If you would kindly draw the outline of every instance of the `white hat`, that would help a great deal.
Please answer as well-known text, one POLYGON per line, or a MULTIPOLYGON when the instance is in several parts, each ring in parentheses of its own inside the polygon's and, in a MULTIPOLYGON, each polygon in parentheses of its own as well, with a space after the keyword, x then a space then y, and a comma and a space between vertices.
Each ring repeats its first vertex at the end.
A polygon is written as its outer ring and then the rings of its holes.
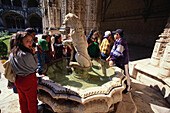
POLYGON ((109 37, 107 36, 111 35, 111 31, 106 31, 104 37, 109 37))

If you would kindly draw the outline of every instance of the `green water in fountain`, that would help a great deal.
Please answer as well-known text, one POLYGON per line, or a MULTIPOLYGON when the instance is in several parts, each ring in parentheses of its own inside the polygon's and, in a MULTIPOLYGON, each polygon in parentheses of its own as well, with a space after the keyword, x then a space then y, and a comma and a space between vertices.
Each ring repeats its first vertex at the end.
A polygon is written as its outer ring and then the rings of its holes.
POLYGON ((100 86, 109 81, 113 78, 115 74, 115 70, 113 68, 109 67, 107 63, 100 61, 97 59, 92 59, 92 65, 91 69, 87 72, 85 73, 89 75, 84 78, 79 78, 75 77, 75 72, 70 69, 72 68, 66 68, 68 67, 68 63, 69 59, 64 58, 64 59, 57 61, 48 67, 48 69, 46 73, 49 77, 52 80, 62 85, 63 86, 71 86, 80 88, 84 89, 89 87, 93 87, 100 86), (106 74, 103 74, 102 71, 101 63, 106 69, 106 74))

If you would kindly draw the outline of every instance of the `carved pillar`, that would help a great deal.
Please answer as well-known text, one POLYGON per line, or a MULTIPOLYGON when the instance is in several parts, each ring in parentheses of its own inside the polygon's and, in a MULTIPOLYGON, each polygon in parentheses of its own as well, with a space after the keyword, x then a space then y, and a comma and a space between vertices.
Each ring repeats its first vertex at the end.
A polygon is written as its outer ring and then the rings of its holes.
MULTIPOLYGON (((63 23, 64 19, 67 13, 67 9, 66 11, 67 7, 67 1, 65 0, 61 0, 61 20, 60 21, 62 25, 63 23)), ((66 26, 67 25, 63 25, 60 27, 60 32, 62 33, 61 36, 62 34, 62 39, 66 39, 68 32, 66 26)))
POLYGON ((0 15, 0 29, 4 29, 3 20, 2 22, 2 17, 0 15))
POLYGON ((61 0, 61 22, 62 24, 65 16, 66 16, 67 12, 66 8, 67 10, 67 1, 65 0, 61 0))
POLYGON ((52 34, 59 33, 58 30, 59 29, 61 24, 60 23, 61 18, 60 20, 61 3, 60 3, 61 1, 59 0, 52 2, 49 0, 45 1, 47 2, 43 2, 42 8, 43 20, 43 25, 46 25, 44 26, 45 30, 43 31, 48 32, 50 33, 48 34, 52 34))
POLYGON ((56 29, 57 27, 57 30, 60 26, 60 11, 61 7, 60 9, 60 4, 59 0, 55 2, 51 4, 51 5, 49 9, 50 16, 49 14, 50 18, 50 25, 49 23, 50 27, 51 28, 55 28, 56 29))
POLYGON ((48 23, 49 27, 48 25, 48 30, 50 30, 51 24, 51 20, 50 9, 50 5, 49 7, 50 3, 49 5, 50 1, 51 0, 47 0, 47 9, 48 13, 47 11, 48 19, 48 23))
POLYGON ((48 7, 47 4, 48 0, 42 0, 41 7, 42 18, 43 28, 43 33, 46 33, 48 31, 49 25, 48 11, 48 7))
POLYGON ((68 0, 67 3, 67 7, 68 5, 67 10, 66 12, 69 13, 74 13, 74 0, 68 0))
POLYGON ((61 7, 57 7, 57 11, 56 14, 57 14, 55 18, 56 22, 56 27, 59 28, 62 24, 60 20, 61 15, 60 17, 61 13, 61 7))
POLYGON ((13 7, 13 0, 11 0, 11 7, 13 7))
POLYGON ((45 6, 45 0, 43 0, 40 5, 41 5, 41 9, 42 17, 42 26, 43 24, 42 28, 43 26, 42 30, 43 28, 43 34, 45 31, 45 27, 46 23, 45 16, 45 9, 46 11, 45 6))
POLYGON ((86 24, 86 29, 85 27, 87 34, 90 32, 90 29, 96 29, 96 24, 97 10, 96 11, 97 7, 97 3, 96 0, 87 0, 86 3, 87 7, 86 5, 87 9, 86 7, 87 10, 86 15, 87 15, 86 19, 87 17, 86 24))
POLYGON ((25 0, 21 0, 22 6, 22 7, 25 11, 27 8, 27 1, 25 0))
POLYGON ((29 27, 28 26, 28 13, 26 12, 24 12, 24 16, 25 28, 29 27))
MULTIPOLYGON (((85 29, 87 33, 89 33, 90 30, 89 25, 90 13, 89 14, 90 10, 90 0, 87 0, 86 3, 86 10, 87 8, 86 17, 86 28, 85 29)), ((88 35, 88 34, 87 34, 87 35, 88 35)))

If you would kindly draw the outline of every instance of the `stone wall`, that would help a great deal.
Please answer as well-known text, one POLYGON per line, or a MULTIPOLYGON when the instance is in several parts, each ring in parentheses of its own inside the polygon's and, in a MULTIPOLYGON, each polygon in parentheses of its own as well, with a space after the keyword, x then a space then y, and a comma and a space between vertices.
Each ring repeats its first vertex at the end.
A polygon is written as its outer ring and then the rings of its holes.
POLYGON ((73 13, 77 15, 80 19, 82 23, 86 33, 87 36, 92 28, 93 29, 98 30, 103 36, 104 31, 109 30, 114 30, 120 28, 124 29, 126 38, 128 43, 131 44, 139 45, 149 47, 153 47, 155 42, 155 40, 159 38, 158 35, 163 32, 164 27, 167 23, 167 20, 169 16, 170 12, 170 1, 168 0, 162 0, 164 1, 156 0, 133 0, 126 2, 128 1, 120 0, 103 0, 105 1, 97 0, 57 0, 57 5, 57 6, 52 4, 56 4, 54 1, 49 1, 49 3, 45 0, 43 1, 45 1, 42 6, 46 7, 41 9, 45 11, 43 11, 43 27, 44 31, 52 29, 59 29, 59 28, 62 24, 65 15, 69 13, 73 13), (55 22, 54 17, 57 18, 55 22), (58 13, 53 12, 55 11, 58 12, 58 13), (61 15, 59 15, 60 11, 61 15), (50 9, 52 8, 53 10, 50 9))
POLYGON ((77 15, 81 21, 86 32, 89 33, 90 29, 95 28, 96 28, 96 20, 97 4, 96 6, 97 2, 96 0, 68 0, 70 1, 64 0, 57 0, 55 4, 55 2, 47 2, 47 0, 45 0, 44 2, 43 0, 42 6, 44 9, 43 11, 42 9, 43 19, 43 28, 44 32, 50 31, 51 32, 55 30, 57 32, 62 24, 63 21, 66 14, 71 13, 73 13, 77 15), (55 20, 54 17, 57 18, 55 22, 54 20, 55 20), (56 11, 57 13, 53 12, 56 11), (53 10, 53 11, 51 10, 52 8, 53 10), (60 14, 62 15, 59 15, 60 14))
POLYGON ((103 4, 103 12, 101 15, 102 20, 101 25, 101 31, 103 32, 106 30, 114 30, 120 28, 124 29, 126 38, 128 43, 138 45, 150 47, 154 47, 155 40, 159 38, 158 35, 162 33, 165 25, 167 24, 167 20, 169 16, 170 6, 169 8, 170 2, 170 1, 166 0, 162 1, 158 0, 146 0, 148 1, 140 0, 130 0, 132 1, 117 0, 111 1, 109 5, 109 0, 105 0, 108 2, 104 3, 100 3, 103 4), (104 8, 104 7, 106 3, 106 8, 104 8))

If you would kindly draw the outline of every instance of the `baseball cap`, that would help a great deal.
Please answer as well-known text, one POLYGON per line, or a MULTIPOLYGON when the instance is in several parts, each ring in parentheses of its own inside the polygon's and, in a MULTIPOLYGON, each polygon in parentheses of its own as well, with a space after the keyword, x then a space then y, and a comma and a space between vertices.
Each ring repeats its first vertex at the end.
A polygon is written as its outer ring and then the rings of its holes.
POLYGON ((123 30, 121 29, 117 29, 116 31, 112 31, 113 34, 119 33, 117 34, 121 35, 123 34, 123 30))
POLYGON ((110 34, 111 36, 111 32, 110 31, 106 31, 104 37, 105 39, 105 37, 109 37, 110 34))
POLYGON ((40 43, 41 48, 44 50, 48 51, 48 42, 44 39, 40 39, 38 42, 39 45, 40 43))

